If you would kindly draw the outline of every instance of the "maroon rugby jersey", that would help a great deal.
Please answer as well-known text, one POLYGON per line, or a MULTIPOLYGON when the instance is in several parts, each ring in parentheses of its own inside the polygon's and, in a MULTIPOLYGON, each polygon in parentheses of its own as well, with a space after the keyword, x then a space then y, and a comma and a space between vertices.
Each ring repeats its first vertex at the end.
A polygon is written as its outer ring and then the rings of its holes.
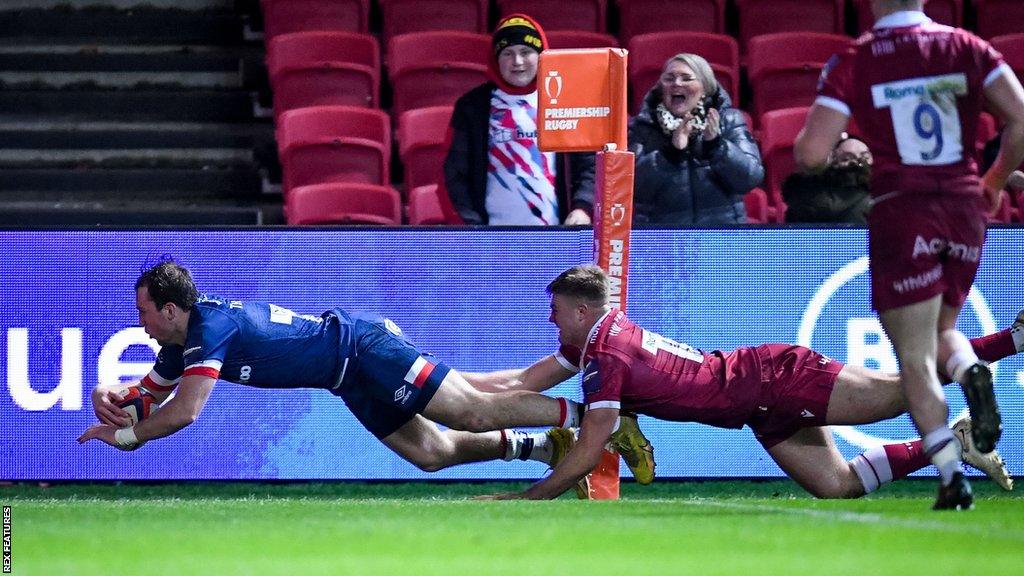
POLYGON ((672 421, 690 421, 728 428, 741 428, 754 409, 761 395, 760 363, 754 349, 745 348, 726 354, 720 352, 706 353, 646 330, 631 322, 621 310, 613 309, 598 321, 591 331, 583 351, 573 346, 563 345, 556 356, 563 366, 574 371, 583 371, 582 384, 586 408, 615 408, 672 421))
POLYGON ((1012 73, 999 54, 986 42, 964 30, 934 23, 923 12, 906 11, 893 14, 879 20, 874 29, 865 33, 846 52, 833 56, 823 71, 816 103, 851 116, 873 154, 872 194, 876 197, 895 191, 918 193, 981 194, 975 146, 978 117, 984 101, 983 87, 1003 73, 1012 73))

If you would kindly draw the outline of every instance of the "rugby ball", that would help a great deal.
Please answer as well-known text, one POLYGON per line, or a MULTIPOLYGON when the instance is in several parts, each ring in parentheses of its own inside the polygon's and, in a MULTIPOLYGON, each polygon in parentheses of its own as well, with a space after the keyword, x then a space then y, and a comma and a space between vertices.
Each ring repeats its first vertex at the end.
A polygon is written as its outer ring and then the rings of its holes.
POLYGON ((132 425, 136 424, 154 414, 159 408, 160 403, 150 392, 140 386, 130 386, 116 391, 124 398, 121 402, 116 403, 116 405, 126 411, 132 421, 132 425))

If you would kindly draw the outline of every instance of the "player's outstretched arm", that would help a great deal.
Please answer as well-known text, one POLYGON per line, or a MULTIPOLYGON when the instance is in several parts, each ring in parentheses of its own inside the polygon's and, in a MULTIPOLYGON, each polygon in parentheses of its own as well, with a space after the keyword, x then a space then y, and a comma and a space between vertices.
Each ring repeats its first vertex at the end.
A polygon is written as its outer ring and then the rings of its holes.
POLYGON ((515 390, 542 392, 549 389, 573 376, 574 372, 565 368, 552 354, 523 369, 514 369, 483 373, 475 373, 459 372, 475 389, 486 392, 503 392, 515 390))
POLYGON ((599 464, 604 448, 608 442, 619 416, 619 410, 615 408, 600 408, 587 411, 581 424, 579 439, 563 460, 557 465, 549 476, 535 484, 522 493, 516 493, 497 495, 492 499, 550 499, 555 498, 574 486, 578 481, 592 471, 599 464))
POLYGON ((79 444, 96 439, 123 450, 132 450, 146 441, 167 436, 185 427, 195 421, 208 399, 216 380, 206 376, 186 376, 178 387, 176 395, 150 417, 130 428, 120 428, 107 424, 94 425, 85 431, 78 439, 79 444))

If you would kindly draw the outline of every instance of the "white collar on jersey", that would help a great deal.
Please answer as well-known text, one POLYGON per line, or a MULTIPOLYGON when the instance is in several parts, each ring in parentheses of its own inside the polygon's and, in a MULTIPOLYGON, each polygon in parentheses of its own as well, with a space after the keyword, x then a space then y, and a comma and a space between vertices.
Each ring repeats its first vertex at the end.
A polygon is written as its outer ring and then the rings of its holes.
POLYGON ((588 333, 587 339, 585 340, 583 349, 580 355, 580 363, 579 367, 581 371, 585 369, 584 362, 586 356, 586 352, 590 342, 595 337, 597 332, 605 319, 612 312, 611 308, 610 310, 604 314, 597 320, 588 333))
POLYGON ((924 12, 913 10, 895 12, 881 18, 874 25, 873 29, 903 27, 914 26, 928 23, 932 21, 924 12))

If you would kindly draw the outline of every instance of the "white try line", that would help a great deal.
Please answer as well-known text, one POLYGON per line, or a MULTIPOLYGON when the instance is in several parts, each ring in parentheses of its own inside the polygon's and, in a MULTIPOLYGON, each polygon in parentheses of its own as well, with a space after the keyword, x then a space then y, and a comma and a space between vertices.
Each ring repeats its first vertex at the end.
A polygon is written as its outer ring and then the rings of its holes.
MULTIPOLYGON (((684 500, 675 500, 671 502, 695 506, 704 506, 763 513, 773 513, 860 524, 936 531, 962 535, 968 533, 1014 541, 1024 541, 1024 531, 995 526, 989 527, 965 525, 961 522, 951 523, 936 521, 902 519, 876 513, 821 510, 777 506, 762 504, 749 504, 698 498, 684 500)), ((950 512, 935 512, 935 514, 947 514, 954 520, 963 518, 956 513, 950 512)), ((997 502, 982 502, 981 505, 998 505, 997 502)), ((973 512, 961 512, 960 514, 970 514, 973 512)))

